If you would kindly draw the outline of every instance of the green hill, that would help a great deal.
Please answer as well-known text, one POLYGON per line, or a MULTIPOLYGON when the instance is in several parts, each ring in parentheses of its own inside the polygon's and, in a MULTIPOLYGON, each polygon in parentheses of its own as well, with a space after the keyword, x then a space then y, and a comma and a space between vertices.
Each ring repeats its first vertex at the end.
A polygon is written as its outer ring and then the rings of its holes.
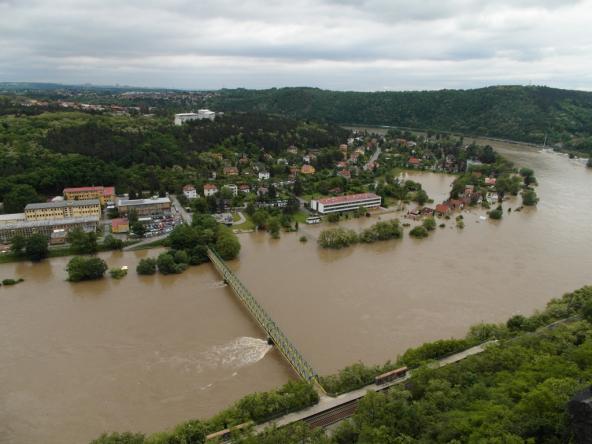
POLYGON ((592 99, 592 93, 557 89, 547 87, 495 86, 481 89, 401 92, 340 92, 309 88, 289 88, 261 90, 222 90, 208 101, 208 105, 217 110, 234 111, 258 111, 343 124, 372 125, 387 125, 458 132, 538 143, 542 143, 547 135, 549 143, 560 144, 585 151, 592 150, 592 99))

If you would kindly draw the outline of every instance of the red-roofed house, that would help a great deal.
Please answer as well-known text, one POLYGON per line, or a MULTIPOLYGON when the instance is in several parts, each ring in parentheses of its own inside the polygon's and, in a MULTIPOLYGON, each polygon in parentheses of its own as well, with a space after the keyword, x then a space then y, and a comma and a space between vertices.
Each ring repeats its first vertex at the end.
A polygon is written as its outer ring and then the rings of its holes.
POLYGON ((449 206, 445 204, 437 204, 435 208, 435 213, 441 216, 448 215, 449 215, 451 211, 449 206))
POLYGON ((496 185, 496 178, 488 177, 486 177, 484 181, 485 181, 485 185, 496 185))
POLYGON ((408 161, 408 165, 413 167, 417 167, 421 165, 421 159, 415 158, 417 157, 411 156, 408 161))
POLYGON ((224 175, 229 176, 235 176, 239 174, 239 171, 237 167, 236 167, 230 166, 232 167, 224 167, 223 172, 224 175))
POLYGON ((189 184, 184 186, 183 187, 182 191, 186 198, 191 199, 196 199, 197 197, 197 193, 196 188, 192 185, 189 184))
POLYGON ((206 197, 215 195, 218 191, 218 189, 216 185, 214 184, 205 184, 203 188, 204 190, 204 196, 206 197))
POLYGON ((342 177, 348 180, 351 179, 351 172, 348 170, 340 170, 337 174, 342 177))

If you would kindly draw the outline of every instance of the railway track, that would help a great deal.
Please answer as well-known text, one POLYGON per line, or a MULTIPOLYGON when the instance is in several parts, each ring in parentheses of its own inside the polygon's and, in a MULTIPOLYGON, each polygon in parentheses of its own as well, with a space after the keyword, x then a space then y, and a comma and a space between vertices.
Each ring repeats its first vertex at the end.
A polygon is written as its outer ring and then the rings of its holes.
POLYGON ((325 427, 347 418, 353 415, 357 409, 358 403, 358 398, 328 410, 322 412, 303 419, 303 422, 307 423, 312 428, 325 427))

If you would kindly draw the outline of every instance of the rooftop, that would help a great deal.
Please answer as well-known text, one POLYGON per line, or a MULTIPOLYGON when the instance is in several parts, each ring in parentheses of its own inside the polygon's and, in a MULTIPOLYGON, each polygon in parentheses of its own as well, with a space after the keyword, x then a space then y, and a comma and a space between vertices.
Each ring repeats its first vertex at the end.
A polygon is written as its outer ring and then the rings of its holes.
POLYGON ((64 194, 68 192, 83 192, 98 191, 103 193, 103 195, 108 196, 115 194, 115 188, 112 186, 105 187, 101 186, 89 186, 85 187, 73 187, 65 188, 63 191, 64 194))
POLYGON ((26 218, 24 213, 13 213, 11 214, 0 214, 0 223, 21 220, 25 220, 26 218))
POLYGON ((172 202, 168 197, 157 197, 159 198, 137 199, 130 200, 128 199, 120 199, 118 203, 119 206, 135 206, 144 205, 163 204, 172 202))
POLYGON ((324 205, 331 205, 336 204, 353 202, 371 199, 380 199, 380 196, 373 193, 359 193, 361 194, 356 194, 319 199, 318 202, 324 205))
POLYGON ((42 209, 54 208, 77 207, 95 205, 93 206, 100 205, 100 201, 97 199, 89 199, 87 200, 81 200, 59 201, 53 202, 35 203, 29 204, 25 206, 25 211, 29 210, 42 209))
POLYGON ((80 217, 68 218, 49 220, 27 221, 21 221, 10 224, 7 224, 0 226, 0 230, 5 230, 25 228, 60 226, 70 225, 80 223, 99 223, 99 216, 86 216, 84 217, 80 217))

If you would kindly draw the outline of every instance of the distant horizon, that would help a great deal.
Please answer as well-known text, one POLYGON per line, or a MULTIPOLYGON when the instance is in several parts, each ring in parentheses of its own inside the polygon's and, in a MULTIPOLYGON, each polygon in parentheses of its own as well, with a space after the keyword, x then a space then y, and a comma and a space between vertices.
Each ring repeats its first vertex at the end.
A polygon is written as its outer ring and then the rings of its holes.
POLYGON ((224 90, 241 90, 262 91, 276 89, 317 89, 325 91, 340 92, 374 93, 389 92, 427 92, 450 91, 466 91, 493 88, 513 87, 534 88, 545 88, 561 90, 591 93, 592 90, 561 87, 557 87, 545 84, 493 84, 475 87, 471 87, 424 89, 374 90, 335 89, 304 85, 294 85, 274 86, 258 88, 241 86, 217 88, 194 88, 151 86, 147 86, 128 84, 109 84, 91 83, 87 82, 83 83, 68 83, 49 81, 22 81, 0 80, 0 86, 5 85, 44 85, 48 86, 53 85, 60 87, 84 88, 85 87, 103 89, 125 89, 129 90, 138 89, 160 91, 207 92, 212 92, 224 90))

